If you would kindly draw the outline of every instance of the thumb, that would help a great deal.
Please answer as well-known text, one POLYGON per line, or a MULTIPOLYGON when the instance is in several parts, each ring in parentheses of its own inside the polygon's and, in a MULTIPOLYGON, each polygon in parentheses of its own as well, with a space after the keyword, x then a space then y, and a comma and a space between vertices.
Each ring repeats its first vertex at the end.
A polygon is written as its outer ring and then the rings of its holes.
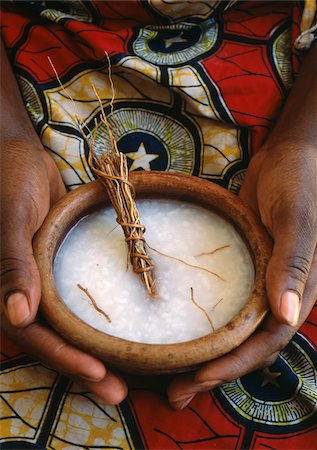
POLYGON ((306 216, 289 217, 285 220, 277 221, 278 225, 273 228, 274 246, 272 256, 268 265, 266 277, 266 284, 267 292, 272 311, 275 317, 280 321, 296 327, 298 321, 303 293, 309 276, 316 247, 317 235, 317 225, 315 220, 307 214, 306 216))
POLYGON ((1 233, 1 247, 0 278, 2 308, 12 326, 23 327, 32 322, 36 315, 41 294, 40 279, 36 263, 34 259, 33 254, 31 238, 27 239, 24 235, 21 224, 14 224, 17 226, 5 227, 1 233))

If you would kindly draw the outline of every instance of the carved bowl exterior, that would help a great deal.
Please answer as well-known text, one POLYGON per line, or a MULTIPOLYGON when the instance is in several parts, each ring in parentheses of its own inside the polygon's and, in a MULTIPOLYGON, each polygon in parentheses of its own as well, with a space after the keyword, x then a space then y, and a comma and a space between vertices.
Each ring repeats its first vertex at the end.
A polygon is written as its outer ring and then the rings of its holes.
POLYGON ((75 315, 65 304, 56 289, 53 273, 54 259, 58 249, 69 230, 83 217, 110 204, 105 188, 98 179, 69 193, 56 204, 50 212, 34 240, 34 252, 40 272, 42 287, 41 310, 52 327, 73 344, 105 361, 108 365, 126 372, 145 375, 155 375, 190 371, 198 367, 203 363, 226 354, 238 346, 252 334, 266 315, 268 308, 265 286, 265 276, 267 264, 271 254, 272 246, 271 241, 260 221, 238 197, 213 183, 191 176, 165 172, 131 172, 130 179, 134 186, 137 198, 160 198, 180 200, 198 205, 217 213, 235 226, 247 245, 254 263, 255 277, 253 289, 245 305, 234 318, 221 328, 209 334, 191 341, 171 344, 147 344, 130 341, 101 332, 87 324, 75 315))

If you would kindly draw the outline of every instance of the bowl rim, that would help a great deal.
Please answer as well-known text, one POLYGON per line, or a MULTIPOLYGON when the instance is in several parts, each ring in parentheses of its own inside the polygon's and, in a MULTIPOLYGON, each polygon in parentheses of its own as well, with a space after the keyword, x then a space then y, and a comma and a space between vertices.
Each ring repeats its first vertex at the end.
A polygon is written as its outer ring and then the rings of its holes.
POLYGON ((90 326, 72 312, 63 301, 56 289, 53 272, 54 259, 58 248, 65 236, 77 221, 94 210, 111 205, 106 191, 100 180, 95 180, 68 193, 52 208, 34 239, 34 255, 39 268, 42 287, 42 297, 40 307, 49 323, 69 341, 78 347, 102 359, 116 368, 138 374, 160 374, 181 372, 191 370, 212 359, 217 358, 237 347, 254 332, 265 316, 268 310, 268 305, 265 286, 265 277, 266 267, 272 251, 272 243, 265 229, 256 215, 234 194, 215 184, 197 177, 169 172, 142 172, 132 172, 129 177, 139 198, 161 198, 176 199, 197 204, 219 214, 233 224, 244 237, 252 257, 255 269, 255 277, 253 289, 244 306, 227 324, 213 332, 190 341, 166 344, 139 343, 107 334, 90 326))

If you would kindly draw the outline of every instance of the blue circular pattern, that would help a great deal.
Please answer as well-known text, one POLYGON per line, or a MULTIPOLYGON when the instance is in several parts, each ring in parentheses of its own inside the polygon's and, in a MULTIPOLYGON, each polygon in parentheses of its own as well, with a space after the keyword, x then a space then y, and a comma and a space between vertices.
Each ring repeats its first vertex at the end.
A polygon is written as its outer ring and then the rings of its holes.
POLYGON ((226 383, 215 391, 215 396, 225 410, 229 411, 232 416, 246 427, 250 426, 254 429, 277 434, 293 433, 304 429, 316 423, 317 393, 317 379, 316 375, 317 359, 315 351, 301 335, 297 333, 288 345, 280 354, 277 360, 272 366, 261 371, 257 371, 239 379, 226 383))
MULTIPOLYGON (((200 155, 201 145, 198 132, 193 122, 183 115, 161 105, 150 102, 126 102, 122 104, 117 104, 114 111, 107 110, 106 113, 109 126, 117 143, 119 150, 126 154, 130 170, 156 170, 181 172, 187 174, 193 174, 198 166, 197 155, 200 155), (172 116, 177 114, 177 118, 172 116)), ((95 152, 100 154, 110 148, 111 144, 106 127, 100 120, 99 113, 91 121, 92 131, 95 126, 95 120, 99 120, 98 129, 95 136, 94 146, 95 152)))
POLYGON ((215 49, 218 40, 219 30, 218 25, 214 19, 209 19, 198 24, 178 24, 164 27, 164 29, 158 27, 144 28, 140 29, 138 36, 132 44, 131 50, 138 56, 145 60, 157 65, 163 65, 172 66, 184 64, 208 54, 215 49))

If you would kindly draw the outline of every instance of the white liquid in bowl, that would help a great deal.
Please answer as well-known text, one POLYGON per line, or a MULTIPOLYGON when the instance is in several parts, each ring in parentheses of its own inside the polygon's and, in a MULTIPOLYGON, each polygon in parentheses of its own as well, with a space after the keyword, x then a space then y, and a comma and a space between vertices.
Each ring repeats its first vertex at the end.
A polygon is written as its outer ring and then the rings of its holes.
POLYGON ((174 200, 155 200, 137 200, 142 225, 146 227, 145 238, 150 247, 148 251, 156 267, 155 276, 159 298, 150 299, 139 276, 133 272, 130 266, 127 271, 127 248, 121 228, 115 221, 115 213, 111 207, 85 217, 68 233, 55 258, 54 275, 57 289, 64 302, 79 318, 100 331, 132 341, 157 344, 183 342, 203 336, 225 325, 240 311, 252 291, 254 280, 254 267, 247 247, 233 226, 217 215, 201 207, 174 200), (93 305, 87 296, 77 285, 89 290, 98 307, 110 317, 111 323, 93 305))

